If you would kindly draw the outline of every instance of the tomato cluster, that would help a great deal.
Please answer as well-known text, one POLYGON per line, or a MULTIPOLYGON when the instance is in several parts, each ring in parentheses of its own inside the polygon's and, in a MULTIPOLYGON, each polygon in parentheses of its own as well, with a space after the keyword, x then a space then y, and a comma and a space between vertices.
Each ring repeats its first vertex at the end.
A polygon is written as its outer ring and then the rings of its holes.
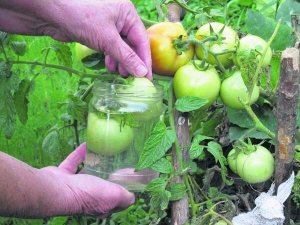
POLYGON ((228 26, 218 22, 213 22, 205 24, 198 28, 195 34, 195 38, 189 37, 187 33, 183 27, 177 23, 167 22, 161 22, 151 26, 147 30, 150 42, 152 58, 152 64, 153 72, 159 75, 174 77, 173 85, 175 94, 178 99, 187 96, 193 96, 208 99, 208 103, 204 108, 208 107, 216 101, 219 96, 221 101, 230 108, 237 109, 244 109, 244 105, 240 102, 243 100, 245 104, 251 104, 255 103, 259 96, 259 88, 256 84, 252 85, 246 85, 244 79, 241 67, 245 65, 245 60, 249 60, 249 55, 252 56, 252 62, 265 68, 269 65, 272 57, 272 51, 265 40, 257 36, 248 34, 241 39, 235 30, 228 26), (253 87, 250 92, 251 96, 249 94, 249 87, 253 87), (260 60, 265 52, 263 60, 260 60))
POLYGON ((237 174, 245 181, 252 184, 264 182, 268 180, 273 175, 275 167, 274 158, 268 149, 260 145, 256 145, 254 150, 249 153, 245 153, 243 150, 232 149, 229 153, 227 157, 228 164, 230 168, 233 172, 237 174))

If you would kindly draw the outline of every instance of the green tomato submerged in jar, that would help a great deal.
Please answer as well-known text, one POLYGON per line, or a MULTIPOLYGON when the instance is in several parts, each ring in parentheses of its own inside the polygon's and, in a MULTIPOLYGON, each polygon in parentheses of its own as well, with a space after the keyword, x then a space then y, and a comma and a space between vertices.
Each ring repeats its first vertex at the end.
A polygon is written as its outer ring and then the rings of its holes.
POLYGON ((149 181, 158 176, 157 172, 149 170, 134 172, 136 166, 140 155, 151 132, 164 113, 163 95, 164 95, 162 86, 155 84, 146 78, 134 78, 129 80, 129 84, 116 84, 97 81, 93 89, 93 96, 90 102, 87 125, 87 150, 85 164, 86 172, 100 177, 109 180, 119 183, 129 190, 133 191, 142 191, 143 188, 149 181))

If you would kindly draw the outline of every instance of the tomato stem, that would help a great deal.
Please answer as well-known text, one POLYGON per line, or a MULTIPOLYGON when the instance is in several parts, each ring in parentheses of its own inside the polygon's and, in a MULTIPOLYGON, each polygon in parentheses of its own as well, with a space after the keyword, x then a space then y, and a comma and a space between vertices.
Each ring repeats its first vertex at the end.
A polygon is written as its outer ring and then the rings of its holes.
POLYGON ((248 104, 250 104, 250 101, 253 91, 254 88, 257 83, 259 76, 262 64, 267 51, 275 37, 280 27, 281 23, 281 19, 279 20, 278 21, 274 31, 272 35, 268 41, 265 47, 260 60, 256 68, 255 73, 253 77, 253 81, 252 81, 250 89, 248 95, 248 104))
POLYGON ((272 132, 265 126, 264 125, 259 119, 253 111, 251 107, 247 104, 240 98, 239 99, 239 100, 244 107, 247 112, 252 119, 255 125, 255 128, 260 131, 265 133, 266 134, 272 139, 274 140, 276 137, 276 135, 272 132))
MULTIPOLYGON (((169 118, 169 122, 172 130, 176 135, 175 121, 173 113, 172 113, 174 108, 173 105, 173 101, 174 95, 173 88, 171 88, 173 85, 171 79, 170 85, 168 91, 168 104, 169 118)), ((188 180, 188 176, 185 172, 182 176, 183 176, 184 183, 187 189, 188 197, 189 197, 189 201, 191 205, 192 209, 192 215, 195 216, 196 216, 196 211, 195 204, 194 200, 193 195, 190 184, 188 180)), ((176 154, 178 158, 180 168, 178 169, 181 171, 183 171, 183 161, 181 153, 181 149, 177 136, 177 134, 175 140, 174 146, 175 145, 176 154)))
POLYGON ((193 14, 197 14, 200 12, 193 10, 187 6, 187 5, 183 3, 179 0, 174 0, 174 2, 176 2, 180 7, 189 12, 193 14))
MULTIPOLYGON (((199 40, 196 38, 190 38, 185 40, 181 40, 179 44, 177 41, 177 45, 180 46, 185 45, 190 43, 194 45, 195 46, 199 46, 203 49, 204 53, 204 55, 202 59, 202 65, 204 66, 206 62, 208 55, 209 54, 210 54, 215 58, 219 71, 220 69, 225 76, 228 72, 224 67, 218 57, 220 55, 237 52, 236 51, 236 49, 228 49, 225 51, 221 51, 223 52, 216 53, 210 50, 209 49, 205 44, 205 42, 210 41, 215 41, 219 38, 215 35, 208 37, 203 40, 199 40)), ((175 47, 176 49, 176 46, 175 47)))
POLYGON ((85 73, 81 71, 77 70, 71 68, 53 64, 43 63, 38 62, 34 61, 20 61, 8 60, 7 63, 16 64, 24 64, 40 66, 44 67, 53 68, 61 70, 78 75, 79 76, 83 79, 84 78, 97 78, 101 80, 113 80, 115 77, 110 74, 106 75, 107 72, 103 73, 95 74, 85 73))

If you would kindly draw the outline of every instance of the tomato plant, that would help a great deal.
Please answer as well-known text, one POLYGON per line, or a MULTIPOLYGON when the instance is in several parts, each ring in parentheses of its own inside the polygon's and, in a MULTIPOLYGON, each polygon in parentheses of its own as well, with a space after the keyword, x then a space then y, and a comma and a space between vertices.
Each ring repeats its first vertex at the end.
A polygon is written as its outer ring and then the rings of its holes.
POLYGON ((240 39, 240 40, 238 45, 236 54, 234 54, 233 61, 236 66, 240 66, 243 62, 243 57, 247 56, 247 54, 251 54, 250 50, 255 50, 255 57, 257 62, 259 62, 262 56, 264 50, 267 48, 267 50, 264 58, 262 64, 262 68, 266 68, 270 63, 272 58, 272 52, 271 47, 267 46, 267 42, 263 39, 259 37, 254 35, 249 34, 240 39))
MULTIPOLYGON (((232 58, 233 50, 235 49, 238 39, 237 32, 230 27, 218 22, 211 22, 213 23, 208 23, 201 26, 196 33, 195 37, 200 40, 204 41, 208 36, 210 40, 205 41, 205 45, 208 47, 209 51, 213 52, 214 54, 218 54, 218 58, 220 62, 225 68, 230 68, 233 64, 232 58), (215 35, 215 39, 212 41, 210 36, 212 36, 215 35), (231 52, 223 53, 223 52, 231 49, 231 52)), ((204 48, 198 44, 195 49, 196 55, 198 59, 203 59, 205 54, 204 48)), ((211 54, 209 52, 207 57, 206 62, 210 64, 217 64, 215 57, 211 54)))
POLYGON ((182 40, 186 40, 188 38, 188 34, 182 26, 176 23, 168 22, 161 22, 148 27, 147 31, 149 38, 151 48, 152 62, 152 66, 153 72, 161 75, 174 76, 177 69, 186 64, 194 57, 194 48, 192 44, 188 44, 186 49, 179 54, 176 49, 173 42, 175 39, 182 38, 182 40))
POLYGON ((242 150, 237 152, 237 149, 232 149, 229 153, 227 158, 229 165, 233 172, 237 173, 243 180, 249 183, 259 183, 267 181, 273 175, 275 162, 273 157, 269 150, 264 147, 259 145, 254 145, 255 149, 249 153, 246 153, 242 150))
MULTIPOLYGON (((244 107, 240 101, 239 102, 239 98, 246 102, 248 98, 248 90, 242 78, 240 70, 236 70, 232 75, 224 80, 221 85, 220 92, 220 96, 224 104, 229 107, 233 109, 244 109, 244 107)), ((255 84, 249 103, 250 105, 256 102, 259 96, 259 87, 255 84)))
POLYGON ((217 71, 214 67, 210 67, 202 70, 195 67, 193 63, 188 63, 187 65, 183 66, 176 71, 173 82, 173 86, 175 95, 177 99, 187 96, 192 96, 201 98, 208 99, 209 102, 204 106, 206 108, 213 104, 219 95, 220 88, 221 82, 217 71))
POLYGON ((95 153, 107 156, 111 156, 122 152, 128 149, 132 142, 134 137, 133 133, 133 129, 128 125, 123 123, 121 116, 116 116, 110 115, 110 117, 104 118, 99 117, 94 113, 89 113, 88 117, 87 136, 86 140, 87 142, 87 148, 95 153))
POLYGON ((78 61, 82 62, 87 68, 92 69, 100 69, 105 67, 105 57, 103 52, 99 52, 88 47, 79 43, 76 43, 75 46, 75 50, 78 61))

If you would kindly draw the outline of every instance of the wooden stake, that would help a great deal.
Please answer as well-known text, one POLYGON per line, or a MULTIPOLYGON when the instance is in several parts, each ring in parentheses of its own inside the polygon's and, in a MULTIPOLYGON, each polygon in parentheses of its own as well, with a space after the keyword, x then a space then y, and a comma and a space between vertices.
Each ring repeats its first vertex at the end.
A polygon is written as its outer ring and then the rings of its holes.
MULTIPOLYGON (((278 89, 276 94, 277 102, 277 134, 275 150, 275 186, 277 191, 278 186, 289 178, 293 170, 293 163, 295 143, 295 138, 297 114, 299 94, 299 50, 296 48, 287 48, 282 54, 280 69, 280 77, 278 89)), ((285 219, 284 225, 290 225, 291 202, 290 198, 286 200, 284 209, 285 219)))

